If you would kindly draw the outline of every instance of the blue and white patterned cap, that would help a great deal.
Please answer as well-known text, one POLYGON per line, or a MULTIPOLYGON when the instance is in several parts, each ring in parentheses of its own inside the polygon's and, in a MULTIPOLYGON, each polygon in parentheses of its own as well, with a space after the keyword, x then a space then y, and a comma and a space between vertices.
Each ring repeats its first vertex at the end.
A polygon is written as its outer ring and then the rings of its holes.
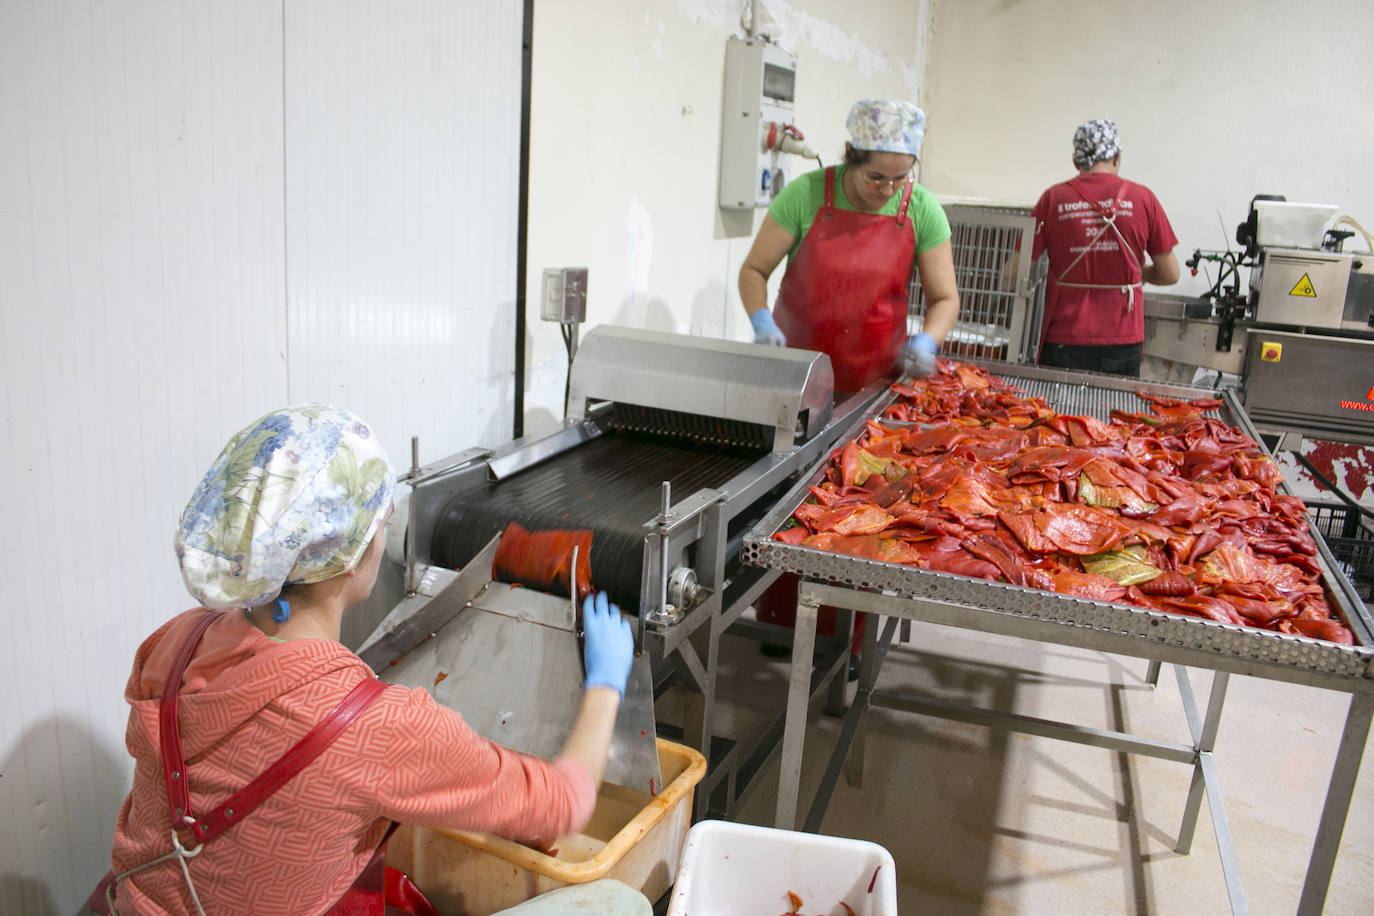
POLYGON ((847 117, 846 128, 851 136, 851 145, 853 149, 906 154, 918 157, 924 132, 925 114, 914 105, 901 99, 864 99, 855 103, 847 117))
POLYGON ((1090 169, 1095 162, 1111 159, 1120 152, 1119 134, 1115 122, 1107 119, 1094 119, 1079 125, 1075 132, 1073 142, 1073 161, 1080 170, 1090 169))
POLYGON ((349 571, 358 564, 385 517, 395 486, 395 477, 384 450, 368 426, 352 413, 321 404, 307 404, 270 413, 234 436, 205 475, 182 514, 174 543, 183 579, 192 596, 209 608, 255 607, 276 598, 283 585, 318 582, 349 571))

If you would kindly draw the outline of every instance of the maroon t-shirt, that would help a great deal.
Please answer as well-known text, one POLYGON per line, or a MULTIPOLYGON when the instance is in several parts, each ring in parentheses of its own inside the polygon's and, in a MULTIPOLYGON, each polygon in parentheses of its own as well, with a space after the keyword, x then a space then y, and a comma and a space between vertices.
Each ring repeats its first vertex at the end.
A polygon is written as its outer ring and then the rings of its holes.
POLYGON ((1043 342, 1075 345, 1139 344, 1143 339, 1143 290, 1138 287, 1147 257, 1171 252, 1178 241, 1160 204, 1150 189, 1107 172, 1087 173, 1045 190, 1032 211, 1035 227, 1032 258, 1047 250, 1049 257, 1043 342), (1115 225, 1121 235, 1109 228, 1099 236, 1108 213, 1116 212, 1115 225), (1122 249, 1123 236, 1128 250, 1122 249))

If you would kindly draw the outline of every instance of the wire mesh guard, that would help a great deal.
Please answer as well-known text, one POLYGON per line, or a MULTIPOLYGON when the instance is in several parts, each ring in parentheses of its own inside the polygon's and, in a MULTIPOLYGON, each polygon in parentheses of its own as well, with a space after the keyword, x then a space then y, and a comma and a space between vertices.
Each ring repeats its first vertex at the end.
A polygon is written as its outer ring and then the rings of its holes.
MULTIPOLYGON (((1043 260, 1032 264, 1028 258, 1033 221, 1027 208, 949 203, 943 205, 951 227, 951 243, 960 302, 959 318, 944 343, 941 353, 952 358, 981 359, 1019 363, 1033 362, 1039 346, 1040 317, 1043 307, 1045 265, 1043 260)), ((909 330, 914 333, 920 330, 924 323, 925 303, 918 272, 914 272, 910 281, 909 330)))
POLYGON ((1374 600, 1374 532, 1368 523, 1362 522, 1361 515, 1350 506, 1308 503, 1308 511, 1314 525, 1321 533, 1328 547, 1364 600, 1374 600))

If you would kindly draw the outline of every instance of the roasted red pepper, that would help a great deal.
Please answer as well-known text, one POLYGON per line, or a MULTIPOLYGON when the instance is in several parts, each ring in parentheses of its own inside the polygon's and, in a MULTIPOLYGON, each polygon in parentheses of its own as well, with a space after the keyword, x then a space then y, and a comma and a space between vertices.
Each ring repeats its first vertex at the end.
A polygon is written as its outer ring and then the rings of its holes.
POLYGON ((811 489, 811 500, 793 513, 799 525, 773 535, 788 543, 1091 598, 1345 642, 1352 638, 1341 622, 1331 620, 1302 501, 1276 491, 1281 475, 1261 447, 1239 430, 1204 412, 1223 406, 1217 398, 1182 400, 1140 393, 1149 411, 1112 410, 1110 424, 1085 416, 1058 415, 1042 402, 972 366, 943 362, 934 377, 892 387, 899 397, 883 414, 913 425, 903 429, 871 420, 858 438, 833 452, 825 480, 811 489), (1106 564, 1087 574, 1079 558, 1123 549, 1136 552, 1139 563, 1106 564), (1119 570, 1123 577, 1145 565, 1162 574, 1128 587, 1102 574, 1119 570))
POLYGON ((502 534, 493 562, 492 577, 500 581, 517 583, 551 593, 570 594, 573 548, 577 547, 577 574, 578 600, 594 592, 591 580, 591 565, 592 531, 583 529, 529 531, 512 521, 502 534))

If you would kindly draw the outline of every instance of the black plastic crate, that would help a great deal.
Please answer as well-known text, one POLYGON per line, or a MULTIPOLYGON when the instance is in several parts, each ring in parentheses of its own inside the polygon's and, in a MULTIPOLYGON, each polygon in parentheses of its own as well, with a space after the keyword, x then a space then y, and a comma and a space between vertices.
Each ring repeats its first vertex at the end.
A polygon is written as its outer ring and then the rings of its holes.
POLYGON ((1370 530, 1374 522, 1363 518, 1352 506, 1308 503, 1308 511, 1314 525, 1321 534, 1333 556, 1344 568, 1347 575, 1365 600, 1374 598, 1374 531, 1370 530))

